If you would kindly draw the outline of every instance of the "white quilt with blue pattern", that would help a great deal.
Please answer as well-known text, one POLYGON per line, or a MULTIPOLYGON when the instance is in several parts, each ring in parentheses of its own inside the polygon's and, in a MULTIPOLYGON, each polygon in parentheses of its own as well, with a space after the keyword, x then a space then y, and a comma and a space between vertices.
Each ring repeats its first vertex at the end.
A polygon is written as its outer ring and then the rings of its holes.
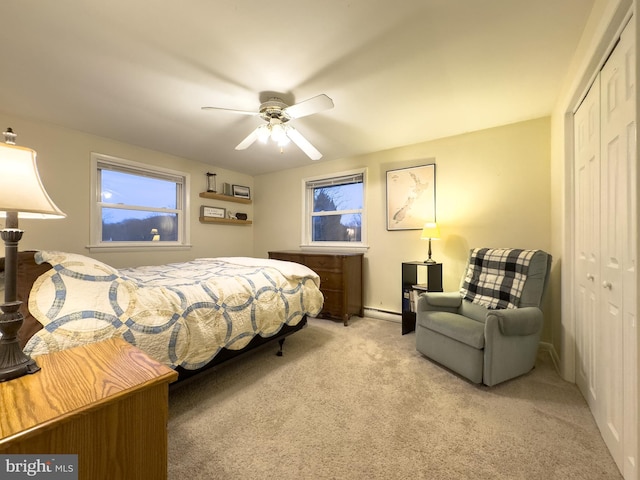
POLYGON ((318 275, 305 266, 289 262, 241 257, 197 259, 189 262, 124 269, 117 269, 85 256, 67 253, 40 251, 36 256, 37 263, 48 262, 53 268, 38 278, 34 284, 29 299, 29 312, 45 326, 30 339, 25 348, 25 353, 35 356, 113 337, 120 336, 157 360, 173 368, 197 369, 205 365, 223 348, 234 350, 242 349, 257 335, 268 337, 277 334, 283 325, 297 325, 305 315, 316 316, 324 305, 318 275))

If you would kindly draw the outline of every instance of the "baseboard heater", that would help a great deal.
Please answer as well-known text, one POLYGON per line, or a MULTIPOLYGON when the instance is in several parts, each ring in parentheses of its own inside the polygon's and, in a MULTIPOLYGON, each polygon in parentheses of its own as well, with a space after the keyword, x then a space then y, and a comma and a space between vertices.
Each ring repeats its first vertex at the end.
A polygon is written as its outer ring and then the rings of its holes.
POLYGON ((402 322, 402 318, 400 313, 394 312, 378 309, 368 307, 364 307, 364 316, 379 319, 400 323, 402 322))

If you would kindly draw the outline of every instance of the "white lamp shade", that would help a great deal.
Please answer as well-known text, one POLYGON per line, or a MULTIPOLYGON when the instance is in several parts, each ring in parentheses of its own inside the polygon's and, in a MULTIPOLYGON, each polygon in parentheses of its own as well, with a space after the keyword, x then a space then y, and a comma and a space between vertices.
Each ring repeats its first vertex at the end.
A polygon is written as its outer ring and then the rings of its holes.
POLYGON ((430 222, 424 225, 421 235, 421 239, 425 240, 430 239, 436 239, 440 238, 440 232, 438 227, 436 223, 430 222))
POLYGON ((0 144, 0 217, 5 217, 7 212, 17 212, 19 218, 62 218, 66 216, 55 204, 48 195, 41 181, 37 168, 35 151, 28 148, 7 144, 0 144))

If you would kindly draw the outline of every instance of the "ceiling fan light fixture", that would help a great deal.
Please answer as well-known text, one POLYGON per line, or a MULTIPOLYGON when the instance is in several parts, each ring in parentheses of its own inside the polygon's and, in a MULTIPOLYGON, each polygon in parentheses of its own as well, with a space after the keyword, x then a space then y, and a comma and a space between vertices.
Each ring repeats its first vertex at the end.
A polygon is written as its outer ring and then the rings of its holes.
POLYGON ((280 123, 273 123, 270 125, 271 133, 271 139, 275 142, 279 144, 287 137, 284 126, 280 123))

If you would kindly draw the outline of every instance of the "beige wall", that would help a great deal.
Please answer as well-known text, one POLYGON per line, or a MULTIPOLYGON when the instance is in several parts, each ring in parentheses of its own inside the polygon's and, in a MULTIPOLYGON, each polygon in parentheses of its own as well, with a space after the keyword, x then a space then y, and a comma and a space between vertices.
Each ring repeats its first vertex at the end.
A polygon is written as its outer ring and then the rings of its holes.
MULTIPOLYGON (((230 256, 251 254, 253 247, 252 226, 242 226, 202 224, 198 221, 200 204, 237 209, 238 205, 200 199, 197 193, 206 190, 206 171, 217 173, 218 184, 224 181, 254 187, 252 177, 157 152, 46 124, 30 121, 0 112, 0 124, 2 128, 11 127, 18 134, 17 144, 31 148, 38 152, 38 166, 44 185, 54 202, 68 215, 64 220, 20 220, 20 227, 26 231, 19 246, 20 250, 33 249, 59 250, 89 255, 116 267, 150 264, 159 264, 206 256, 230 256), (91 151, 186 172, 191 175, 190 218, 192 249, 182 251, 97 253, 90 253, 86 247, 90 242, 90 159, 91 151)), ((242 210, 253 216, 253 205, 248 206, 242 205, 242 210)))
MULTIPOLYGON (((302 178, 366 166, 368 180, 367 199, 369 248, 365 256, 365 307, 386 311, 400 312, 400 266, 403 261, 426 259, 427 244, 419 239, 420 231, 387 231, 385 214, 386 170, 436 162, 437 216, 443 238, 433 242, 433 257, 444 264, 444 285, 446 290, 457 290, 469 249, 478 246, 536 248, 550 250, 550 120, 544 118, 337 161, 312 163, 308 166, 253 178, 207 165, 55 126, 0 113, 0 125, 11 126, 18 134, 18 144, 38 150, 38 166, 47 190, 56 203, 68 216, 63 220, 34 221, 22 220, 20 226, 26 231, 19 249, 38 249, 61 250, 89 255, 116 267, 164 263, 204 256, 253 255, 266 258, 268 250, 300 247, 302 213, 302 178), (90 152, 96 152, 191 173, 191 250, 181 251, 100 253, 88 251, 90 211, 90 152), (206 188, 205 174, 208 170, 216 172, 219 180, 251 186, 254 204, 246 208, 254 226, 204 225, 198 221, 200 204, 234 206, 201 200, 197 194, 206 188)), ((552 327, 546 324, 543 339, 550 342, 552 327)))
MULTIPOLYGON (((437 217, 443 239, 433 242, 433 257, 443 263, 444 285, 446 291, 458 289, 469 249, 475 247, 513 247, 549 250, 551 245, 550 220, 550 118, 538 119, 357 157, 329 162, 311 163, 307 167, 255 177, 255 256, 266 256, 269 250, 299 248, 301 238, 302 204, 302 178, 367 166, 367 196, 369 249, 365 255, 365 307, 399 313, 401 306, 401 265, 402 261, 425 260, 428 245, 419 239, 420 231, 387 231, 385 218, 386 170, 436 162, 437 217)), ((544 341, 550 341, 552 328, 548 323, 543 336, 544 341)))

